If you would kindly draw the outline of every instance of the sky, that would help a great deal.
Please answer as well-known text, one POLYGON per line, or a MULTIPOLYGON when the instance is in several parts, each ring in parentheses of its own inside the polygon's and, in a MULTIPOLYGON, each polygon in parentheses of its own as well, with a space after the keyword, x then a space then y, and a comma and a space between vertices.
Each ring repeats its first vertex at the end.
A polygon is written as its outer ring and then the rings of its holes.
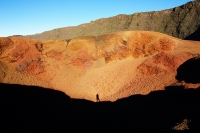
POLYGON ((15 35, 30 35, 44 32, 45 31, 52 30, 58 28, 66 27, 71 26, 75 26, 102 18, 106 18, 118 15, 119 14, 133 14, 137 12, 141 12, 158 11, 176 7, 184 4, 192 0, 0 0, 0 37, 15 35))

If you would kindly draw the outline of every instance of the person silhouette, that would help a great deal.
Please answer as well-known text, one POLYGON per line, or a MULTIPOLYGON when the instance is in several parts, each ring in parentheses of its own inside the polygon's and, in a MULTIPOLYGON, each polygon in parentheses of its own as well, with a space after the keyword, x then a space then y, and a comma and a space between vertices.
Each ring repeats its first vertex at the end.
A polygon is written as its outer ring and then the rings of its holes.
POLYGON ((96 94, 96 101, 99 102, 100 102, 99 96, 100 95, 96 94))

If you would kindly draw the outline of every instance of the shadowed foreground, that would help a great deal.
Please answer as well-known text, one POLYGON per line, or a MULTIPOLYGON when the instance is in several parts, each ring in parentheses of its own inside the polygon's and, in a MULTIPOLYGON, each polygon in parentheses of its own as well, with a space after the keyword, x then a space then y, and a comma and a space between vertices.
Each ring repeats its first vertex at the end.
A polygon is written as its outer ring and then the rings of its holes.
POLYGON ((177 74, 178 73, 176 77, 177 80, 181 81, 185 81, 187 83, 191 83, 195 84, 200 83, 200 58, 192 58, 186 61, 181 65, 179 67, 177 70, 177 74))
POLYGON ((17 132, 25 131, 26 132, 41 132, 52 131, 59 132, 63 131, 78 132, 78 131, 97 132, 168 132, 176 131, 171 129, 184 119, 192 120, 189 124, 189 132, 196 132, 200 131, 199 127, 200 121, 200 96, 200 88, 196 89, 190 89, 184 90, 183 87, 174 87, 176 86, 166 87, 166 91, 156 91, 144 96, 140 95, 137 95, 122 99, 115 102, 104 102, 96 103, 84 100, 71 99, 62 92, 30 86, 14 85, 2 84, 1 82, 0 87, 0 121, 3 125, 1 123, 1 130, 17 132))

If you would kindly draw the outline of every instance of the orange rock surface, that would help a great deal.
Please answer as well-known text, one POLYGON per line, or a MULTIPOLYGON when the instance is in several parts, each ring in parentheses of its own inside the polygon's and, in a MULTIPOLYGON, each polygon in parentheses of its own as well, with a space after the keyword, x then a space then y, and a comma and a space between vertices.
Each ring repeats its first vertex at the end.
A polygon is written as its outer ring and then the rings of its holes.
MULTIPOLYGON (((31 40, 23 38, 0 38, 0 81, 4 83, 15 83, 27 85, 37 85, 63 91, 72 98, 82 98, 94 101, 96 101, 96 94, 99 94, 100 101, 114 101, 121 98, 136 94, 147 94, 152 91, 165 89, 164 87, 177 82, 175 77, 177 68, 188 59, 199 56, 200 54, 200 43, 198 42, 181 40, 161 33, 146 31, 125 31, 98 36, 82 37, 74 38, 70 40, 49 40, 41 42, 35 40, 31 40)), ((191 84, 187 86, 196 86, 191 84)))

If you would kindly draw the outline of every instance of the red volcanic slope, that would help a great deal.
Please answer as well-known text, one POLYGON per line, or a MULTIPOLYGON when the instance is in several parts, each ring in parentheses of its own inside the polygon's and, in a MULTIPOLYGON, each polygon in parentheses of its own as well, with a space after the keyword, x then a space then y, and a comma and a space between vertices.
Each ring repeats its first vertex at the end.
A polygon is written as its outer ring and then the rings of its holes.
POLYGON ((109 100, 114 101, 121 98, 136 94, 147 94, 152 91, 161 90, 166 86, 173 84, 177 82, 175 78, 177 68, 188 59, 200 56, 200 43, 198 42, 181 40, 161 33, 144 31, 125 31, 98 36, 82 37, 74 38, 69 41, 63 40, 49 40, 41 42, 39 41, 22 38, 0 38, 0 81, 4 83, 15 83, 27 85, 37 85, 63 91, 72 98, 82 98, 94 101, 96 100, 96 94, 98 93, 101 101, 109 100))

